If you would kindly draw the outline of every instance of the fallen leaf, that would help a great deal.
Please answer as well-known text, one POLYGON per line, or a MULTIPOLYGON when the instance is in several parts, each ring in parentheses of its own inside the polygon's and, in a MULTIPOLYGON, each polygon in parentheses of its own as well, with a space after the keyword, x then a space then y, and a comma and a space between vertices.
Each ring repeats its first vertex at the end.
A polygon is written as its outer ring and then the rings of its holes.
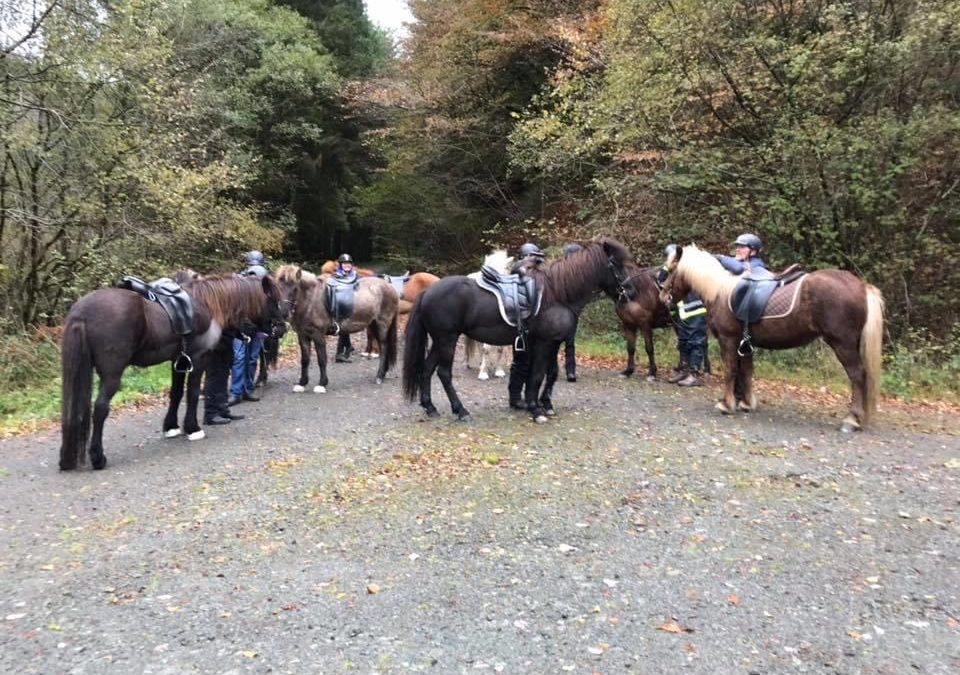
POLYGON ((732 594, 727 597, 728 604, 735 606, 739 606, 740 602, 739 596, 735 594, 732 594))
POLYGON ((380 592, 380 588, 378 584, 372 583, 367 585, 366 589, 368 594, 376 594, 380 592))
POLYGON ((258 652, 251 650, 245 650, 238 653, 243 657, 252 659, 258 656, 258 652))
POLYGON ((690 633, 694 632, 693 629, 680 626, 680 625, 675 622, 671 621, 657 627, 657 629, 666 632, 675 634, 684 633, 690 633))

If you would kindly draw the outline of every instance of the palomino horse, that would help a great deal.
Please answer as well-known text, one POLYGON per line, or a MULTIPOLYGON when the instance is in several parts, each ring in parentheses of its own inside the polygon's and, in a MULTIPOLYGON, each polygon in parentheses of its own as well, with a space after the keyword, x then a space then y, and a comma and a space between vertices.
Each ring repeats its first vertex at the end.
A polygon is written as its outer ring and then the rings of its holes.
MULTIPOLYGON (((663 328, 672 326, 668 307, 660 300, 660 289, 657 284, 657 275, 659 267, 640 268, 630 264, 626 269, 627 277, 623 284, 625 294, 616 302, 616 310, 627 345, 627 366, 620 374, 629 378, 635 371, 635 359, 637 331, 641 332, 648 361, 647 381, 652 382, 656 379, 657 369, 654 352, 653 333, 654 328, 663 328)), ((704 369, 707 374, 711 372, 708 354, 704 352, 704 369)))
MULTIPOLYGON (((182 338, 173 331, 170 320, 159 304, 147 300, 133 291, 117 288, 102 288, 87 294, 75 302, 66 316, 62 348, 62 384, 60 469, 71 470, 86 462, 87 444, 93 469, 102 469, 107 465, 102 443, 103 425, 108 414, 111 400, 119 388, 123 372, 129 365, 148 366, 167 361, 174 362, 181 350, 182 338), (94 369, 100 378, 99 392, 92 413, 92 440, 90 436, 91 420, 91 398, 94 369)), ((204 432, 196 421, 201 379, 208 351, 216 345, 223 330, 236 330, 249 320, 260 325, 282 318, 281 301, 277 286, 271 278, 231 277, 193 279, 182 285, 193 301, 194 330, 187 346, 193 365, 188 381, 184 428, 190 440, 204 438, 204 432)), ((178 408, 182 398, 185 373, 174 371, 168 411, 163 424, 164 435, 171 437, 181 433, 177 421, 178 408)))
MULTIPOLYGON (((320 372, 319 384, 312 389, 316 393, 325 393, 328 382, 327 371, 326 336, 336 331, 336 324, 326 309, 324 298, 324 285, 329 277, 325 275, 319 277, 294 265, 283 265, 276 273, 277 279, 286 297, 294 297, 294 309, 290 322, 297 333, 301 354, 301 377, 293 392, 304 392, 308 380, 311 346, 315 349, 320 372)), ((396 360, 397 346, 397 314, 399 298, 396 292, 388 282, 375 276, 361 278, 354 295, 354 308, 350 317, 339 322, 339 331, 348 334, 374 328, 378 340, 384 347, 381 351, 376 381, 379 385, 396 360)))
MULTIPOLYGON (((423 293, 415 304, 407 322, 403 370, 403 391, 411 402, 419 394, 421 405, 431 417, 439 414, 431 399, 431 382, 434 371, 438 373, 455 415, 463 421, 471 416, 458 397, 452 381, 452 367, 458 338, 462 333, 484 343, 502 345, 512 344, 517 337, 517 329, 507 324, 500 315, 497 299, 491 293, 480 288, 475 281, 464 276, 444 277, 423 293), (433 341, 427 354, 428 338, 433 341)), ((624 265, 631 259, 623 244, 607 239, 587 243, 582 250, 554 262, 544 270, 528 268, 527 273, 534 277, 543 294, 539 313, 527 320, 526 348, 530 350, 531 367, 526 386, 526 405, 536 422, 545 422, 553 412, 550 398, 557 375, 557 355, 561 342, 571 331, 580 312, 598 289, 615 299, 620 291, 624 265), (540 392, 546 376, 546 386, 540 392)))
MULTIPOLYGON (((784 349, 802 346, 820 337, 832 348, 851 381, 852 397, 850 409, 842 424, 842 431, 860 430, 876 410, 882 363, 883 297, 878 289, 845 270, 828 269, 810 273, 801 280, 778 291, 795 293, 788 309, 775 316, 767 316, 749 326, 753 344, 763 348, 784 349)), ((664 302, 672 303, 674 298, 682 298, 691 289, 701 297, 708 309, 710 328, 718 338, 726 372, 724 397, 716 406, 724 414, 734 413, 738 407, 746 412, 756 408, 756 398, 752 390, 753 354, 739 355, 744 329, 729 305, 730 296, 740 278, 729 274, 713 255, 690 245, 678 248, 668 261, 669 275, 660 294, 664 302), (734 387, 739 372, 743 385, 743 399, 737 404, 734 387)))
MULTIPOLYGON (((479 351, 480 358, 478 379, 483 380, 489 379, 488 367, 488 357, 492 354, 490 361, 494 369, 494 376, 499 379, 506 376, 505 367, 509 367, 508 358, 511 354, 511 345, 490 345, 474 340, 466 335, 464 341, 465 353, 465 365, 467 369, 471 369, 479 351)), ((497 249, 484 258, 483 266, 492 268, 507 275, 513 266, 514 258, 508 255, 504 249, 497 249)), ((477 281, 480 277, 481 272, 475 272, 466 276, 477 281)))

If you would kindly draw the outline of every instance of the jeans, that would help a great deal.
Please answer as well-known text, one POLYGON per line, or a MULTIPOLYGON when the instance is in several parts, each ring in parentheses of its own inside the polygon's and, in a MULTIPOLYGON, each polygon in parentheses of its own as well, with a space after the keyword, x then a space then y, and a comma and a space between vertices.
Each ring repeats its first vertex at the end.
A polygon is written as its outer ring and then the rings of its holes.
POLYGON ((233 363, 231 373, 231 397, 241 397, 245 394, 249 395, 254 392, 256 371, 258 363, 259 354, 264 340, 260 337, 253 337, 249 342, 239 339, 234 339, 233 346, 233 363))

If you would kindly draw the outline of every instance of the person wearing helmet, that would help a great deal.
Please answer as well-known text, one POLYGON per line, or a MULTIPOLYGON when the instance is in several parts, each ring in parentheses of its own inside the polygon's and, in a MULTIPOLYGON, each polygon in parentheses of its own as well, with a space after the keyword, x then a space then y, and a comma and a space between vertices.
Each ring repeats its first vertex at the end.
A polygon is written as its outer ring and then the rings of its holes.
MULTIPOLYGON (((576 350, 575 341, 579 318, 577 314, 577 320, 575 321, 570 334, 564 339, 566 380, 569 382, 576 382, 577 378, 576 373, 576 350)), ((578 252, 584 249, 579 243, 572 242, 565 245, 562 251, 563 258, 565 259, 578 252)))
MULTIPOLYGON (((231 376, 230 394, 227 405, 232 406, 243 401, 258 401, 259 397, 254 395, 256 376, 260 352, 267 334, 259 330, 253 330, 251 335, 242 335, 233 340, 233 356, 231 376)), ((240 276, 253 276, 261 279, 269 274, 264 254, 258 250, 252 250, 244 255, 245 268, 240 272, 240 276)), ((238 419, 238 415, 233 418, 238 419)))
MULTIPOLYGON (((509 404, 512 409, 526 410, 523 394, 524 388, 529 372, 529 357, 527 351, 518 351, 514 348, 512 352, 512 360, 508 383, 509 404)), ((523 274, 528 268, 538 269, 545 261, 545 253, 535 244, 527 241, 518 249, 518 259, 512 268, 510 272, 523 274)))
POLYGON ((735 256, 718 255, 717 258, 726 270, 736 275, 742 274, 752 269, 767 269, 766 265, 760 256, 763 245, 757 234, 743 233, 733 243, 735 250, 735 256))
MULTIPOLYGON (((679 364, 667 378, 667 382, 685 387, 703 386, 702 375, 707 339, 706 307, 699 296, 691 290, 683 300, 674 305, 672 316, 677 339, 679 358, 679 364)), ((664 248, 665 260, 663 267, 658 272, 657 281, 660 286, 665 282, 667 275, 667 263, 676 250, 676 244, 669 244, 664 248)))
MULTIPOLYGON (((357 278, 357 274, 353 263, 353 259, 351 255, 347 253, 342 253, 337 260, 337 267, 333 275, 338 279, 345 282, 354 282, 357 278)), ((351 363, 353 350, 350 334, 344 332, 339 334, 335 362, 340 363, 351 363)))

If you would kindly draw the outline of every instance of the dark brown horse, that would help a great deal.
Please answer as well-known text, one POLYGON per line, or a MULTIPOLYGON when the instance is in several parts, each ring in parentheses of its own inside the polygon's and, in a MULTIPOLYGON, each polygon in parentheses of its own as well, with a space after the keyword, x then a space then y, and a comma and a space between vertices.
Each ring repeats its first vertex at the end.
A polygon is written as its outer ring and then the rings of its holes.
MULTIPOLYGON (((320 374, 319 382, 312 391, 324 394, 329 381, 327 375, 326 336, 335 330, 335 322, 326 309, 324 298, 324 284, 330 275, 317 276, 294 265, 284 265, 276 273, 285 297, 294 298, 294 308, 290 323, 297 333, 301 354, 301 377, 293 392, 303 392, 308 384, 311 346, 316 353, 320 374)), ((350 317, 339 322, 339 331, 348 334, 374 328, 379 342, 382 346, 376 382, 381 384, 387 371, 395 364, 397 352, 397 314, 399 299, 397 293, 387 281, 374 276, 361 278, 354 295, 354 309, 350 317)))
MULTIPOLYGON (((133 291, 116 288, 105 288, 88 293, 75 303, 66 316, 62 348, 62 384, 60 469, 73 470, 84 463, 88 449, 93 468, 102 469, 107 465, 102 444, 103 425, 108 414, 111 400, 119 388, 123 372, 129 365, 148 366, 177 359, 181 348, 181 337, 173 332, 169 318, 159 304, 148 301, 133 291), (91 399, 94 369, 100 378, 99 392, 92 413, 92 439, 91 434, 91 399)), ((194 330, 187 346, 194 367, 188 378, 187 407, 183 427, 192 441, 205 435, 196 420, 201 378, 208 352, 216 345, 223 330, 236 330, 247 321, 263 324, 282 317, 280 293, 272 278, 230 277, 188 280, 182 285, 193 301, 194 330)), ((177 421, 178 407, 183 395, 184 373, 174 372, 168 411, 163 424, 164 435, 170 437, 181 434, 177 421)))
MULTIPOLYGON (((792 293, 787 309, 749 325, 754 346, 772 349, 787 349, 805 345, 820 337, 832 348, 851 381, 852 397, 850 409, 842 424, 842 431, 860 430, 875 412, 879 390, 882 360, 883 302, 880 290, 848 272, 831 268, 811 273, 777 292, 792 293)), ((678 248, 668 261, 669 274, 660 296, 668 304, 692 290, 700 296, 707 307, 710 327, 718 339, 725 368, 725 394, 716 407, 725 415, 738 410, 750 411, 756 409, 756 398, 752 390, 753 354, 737 355, 744 329, 729 305, 730 295, 740 279, 726 271, 714 256, 692 245, 678 248), (739 374, 743 387, 742 401, 737 402, 733 387, 739 374)))
MULTIPOLYGON (((416 302, 407 322, 403 370, 403 391, 411 401, 419 395, 421 405, 431 417, 439 414, 432 402, 431 381, 436 370, 456 416, 463 421, 471 416, 458 396, 452 382, 452 368, 458 338, 462 333, 483 343, 499 345, 512 344, 517 337, 517 330, 502 319, 496 298, 470 278, 463 276, 450 276, 442 279, 425 291, 416 302)), ((625 264, 630 261, 629 252, 618 242, 605 239, 587 243, 582 250, 554 262, 544 270, 528 269, 543 293, 539 313, 527 321, 527 347, 530 351, 530 371, 526 384, 526 407, 536 422, 545 422, 553 412, 551 397, 558 371, 557 356, 560 344, 570 334, 580 312, 599 289, 614 299, 620 293, 625 264)))
MULTIPOLYGON (((654 352, 653 333, 654 328, 666 328, 672 326, 669 309, 660 299, 660 290, 656 279, 659 267, 640 268, 631 264, 625 271, 629 274, 624 282, 624 294, 616 304, 616 312, 621 322, 621 328, 627 344, 627 366, 620 374, 629 378, 635 371, 635 359, 637 331, 643 336, 645 351, 648 357, 647 381, 652 382, 656 379, 657 369, 654 352)), ((711 369, 708 356, 705 348, 704 357, 704 371, 710 373, 711 369)))

